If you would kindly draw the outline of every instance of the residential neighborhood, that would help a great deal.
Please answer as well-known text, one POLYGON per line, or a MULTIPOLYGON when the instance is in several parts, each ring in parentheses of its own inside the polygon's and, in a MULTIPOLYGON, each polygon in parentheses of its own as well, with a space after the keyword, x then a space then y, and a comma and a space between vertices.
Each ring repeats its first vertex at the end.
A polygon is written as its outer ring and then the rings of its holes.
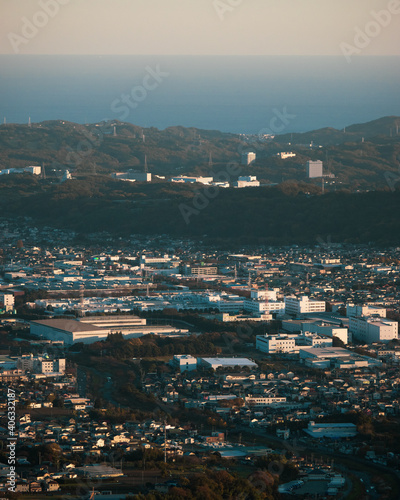
MULTIPOLYGON (((0 372, 2 399, 0 432, 6 441, 8 433, 7 391, 14 390, 16 439, 15 494, 74 494, 78 483, 86 485, 86 498, 94 493, 88 485, 95 477, 103 486, 96 488, 98 499, 107 491, 126 499, 144 491, 168 492, 180 487, 183 474, 190 475, 207 467, 241 471, 250 478, 264 467, 263 481, 282 496, 303 498, 316 493, 330 499, 360 484, 361 478, 343 467, 348 457, 356 457, 365 470, 385 466, 395 479, 400 466, 400 449, 390 436, 400 417, 400 343, 398 337, 400 247, 384 251, 341 245, 260 249, 256 252, 232 253, 202 250, 184 242, 165 239, 165 251, 156 250, 154 241, 132 241, 122 249, 74 246, 66 233, 63 246, 44 247, 28 244, 33 228, 25 233, 23 243, 16 246, 11 226, 3 239, 0 302, 2 306, 0 372), (273 465, 283 472, 271 476, 273 465)), ((368 491, 387 491, 395 486, 369 477, 368 491)), ((7 476, 4 472, 1 490, 7 496, 7 476)), ((7 471, 6 455, 3 450, 1 470, 7 471)))

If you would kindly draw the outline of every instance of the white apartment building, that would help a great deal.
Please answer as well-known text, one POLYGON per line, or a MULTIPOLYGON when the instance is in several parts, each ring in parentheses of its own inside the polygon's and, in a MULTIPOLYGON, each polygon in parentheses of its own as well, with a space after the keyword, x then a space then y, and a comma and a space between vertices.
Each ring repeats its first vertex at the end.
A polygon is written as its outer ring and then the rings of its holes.
POLYGON ((386 309, 384 308, 375 306, 370 304, 362 305, 347 304, 346 309, 346 316, 348 317, 355 316, 353 317, 368 316, 379 316, 386 319, 386 309))
POLYGON ((308 296, 302 296, 298 297, 294 296, 285 297, 285 314, 291 314, 296 315, 301 314, 321 312, 325 312, 326 308, 326 305, 324 301, 320 301, 310 300, 308 296))
POLYGON ((323 175, 323 162, 319 160, 315 161, 309 160, 306 164, 306 174, 308 178, 313 178, 322 177, 323 175))
POLYGON ((351 316, 349 320, 349 329, 353 336, 353 337, 362 342, 369 344, 376 342, 388 342, 393 339, 398 339, 398 323, 395 321, 390 321, 385 318, 382 318, 378 316, 362 317, 355 317, 351 316))

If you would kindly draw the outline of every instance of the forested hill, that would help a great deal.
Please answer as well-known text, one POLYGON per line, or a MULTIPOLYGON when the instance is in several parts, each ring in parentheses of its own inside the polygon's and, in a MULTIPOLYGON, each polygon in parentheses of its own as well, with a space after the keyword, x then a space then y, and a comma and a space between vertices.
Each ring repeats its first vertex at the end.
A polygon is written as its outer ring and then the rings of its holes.
POLYGON ((278 135, 274 137, 236 135, 215 131, 175 126, 160 130, 153 127, 144 129, 134 125, 117 121, 111 121, 104 124, 83 125, 62 121, 35 123, 31 125, 0 124, 0 169, 21 168, 31 165, 44 165, 47 178, 59 180, 67 168, 73 175, 106 174, 133 169, 143 172, 145 161, 150 172, 158 176, 193 175, 215 175, 226 168, 228 162, 240 162, 242 151, 254 151, 257 156, 256 162, 243 169, 241 175, 255 175, 264 184, 280 183, 286 180, 305 181, 305 163, 309 160, 323 160, 326 179, 326 189, 346 188, 353 191, 393 187, 387 180, 399 175, 400 150, 399 117, 380 118, 368 123, 348 126, 345 131, 327 128, 303 134, 278 135), (296 156, 284 159, 276 155, 281 152, 293 152, 296 156))
POLYGON ((300 144, 308 144, 312 142, 316 144, 326 146, 331 145, 335 145, 347 142, 356 142, 372 140, 375 142, 378 138, 383 139, 398 136, 400 127, 400 117, 396 116, 388 116, 364 123, 351 125, 339 130, 329 127, 324 128, 304 133, 287 134, 283 134, 276 137, 277 142, 284 143, 290 141, 293 145, 300 144))
POLYGON ((0 209, 3 216, 10 217, 22 216, 31 217, 33 225, 45 224, 53 227, 73 229, 82 235, 97 232, 106 231, 116 236, 127 237, 134 234, 160 235, 164 234, 179 238, 190 237, 228 245, 261 243, 273 245, 292 244, 319 244, 323 242, 334 242, 373 243, 385 245, 400 245, 400 191, 380 191, 360 193, 333 192, 321 196, 318 186, 288 182, 273 188, 213 189, 202 186, 179 185, 171 183, 147 184, 134 184, 115 181, 103 176, 94 176, 71 180, 61 184, 50 184, 28 175, 0 176, 0 209))

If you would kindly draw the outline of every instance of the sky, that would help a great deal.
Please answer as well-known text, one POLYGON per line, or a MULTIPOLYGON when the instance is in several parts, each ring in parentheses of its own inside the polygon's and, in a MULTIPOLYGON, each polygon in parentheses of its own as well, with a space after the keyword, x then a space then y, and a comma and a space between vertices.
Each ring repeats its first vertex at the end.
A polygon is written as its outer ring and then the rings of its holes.
POLYGON ((0 22, 0 54, 87 54, 110 55, 116 54, 195 55, 342 55, 344 50, 355 51, 354 55, 400 55, 400 0, 0 0, 1 13, 0 22))

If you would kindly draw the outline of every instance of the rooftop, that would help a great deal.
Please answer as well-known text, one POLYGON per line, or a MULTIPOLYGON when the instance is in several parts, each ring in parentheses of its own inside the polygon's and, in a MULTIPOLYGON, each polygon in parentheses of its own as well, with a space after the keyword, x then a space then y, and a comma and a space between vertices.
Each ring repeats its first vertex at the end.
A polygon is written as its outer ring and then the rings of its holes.
POLYGON ((68 332, 74 332, 95 331, 93 330, 103 331, 103 329, 94 325, 90 324, 86 324, 73 319, 50 319, 48 320, 44 320, 32 321, 32 323, 37 324, 56 329, 61 330, 68 332))

